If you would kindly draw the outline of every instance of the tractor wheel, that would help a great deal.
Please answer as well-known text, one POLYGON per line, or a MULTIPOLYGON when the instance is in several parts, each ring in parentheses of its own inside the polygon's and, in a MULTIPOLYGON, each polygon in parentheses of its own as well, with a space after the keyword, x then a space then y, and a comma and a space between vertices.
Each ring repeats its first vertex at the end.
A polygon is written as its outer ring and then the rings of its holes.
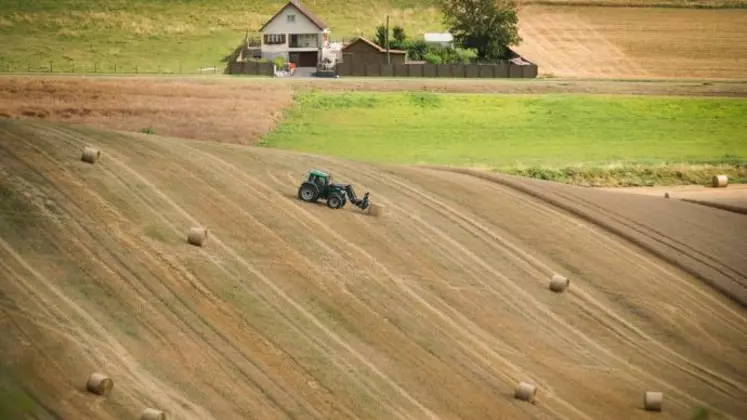
POLYGON ((318 189, 316 186, 310 183, 304 183, 299 189, 298 193, 298 197, 302 200, 308 202, 312 202, 317 200, 319 194, 318 189))
POLYGON ((343 202, 341 197, 337 194, 333 194, 328 197, 327 202, 328 207, 332 208, 333 209, 337 209, 341 207, 343 202))

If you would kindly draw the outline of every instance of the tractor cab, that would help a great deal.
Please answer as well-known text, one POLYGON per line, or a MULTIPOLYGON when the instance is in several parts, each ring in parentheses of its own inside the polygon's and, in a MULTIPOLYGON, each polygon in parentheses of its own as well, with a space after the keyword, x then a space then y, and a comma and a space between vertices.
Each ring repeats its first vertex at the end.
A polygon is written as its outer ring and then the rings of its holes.
POLYGON ((309 170, 308 182, 315 184, 318 188, 320 192, 326 191, 328 186, 331 179, 331 176, 321 171, 317 170, 309 170))

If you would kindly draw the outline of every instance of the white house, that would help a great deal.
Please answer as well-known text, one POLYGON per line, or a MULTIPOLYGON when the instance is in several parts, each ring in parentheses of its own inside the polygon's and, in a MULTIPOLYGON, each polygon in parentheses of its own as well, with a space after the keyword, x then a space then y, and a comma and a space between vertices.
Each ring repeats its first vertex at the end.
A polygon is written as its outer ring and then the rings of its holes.
POLYGON ((288 61, 294 62, 297 67, 315 67, 321 59, 321 54, 328 43, 329 28, 326 23, 301 4, 299 0, 291 0, 260 28, 261 40, 261 53, 263 58, 272 59, 278 56, 282 56, 288 61))
POLYGON ((439 45, 443 47, 453 47, 453 35, 447 32, 448 33, 424 33, 424 41, 428 44, 434 44, 439 45))

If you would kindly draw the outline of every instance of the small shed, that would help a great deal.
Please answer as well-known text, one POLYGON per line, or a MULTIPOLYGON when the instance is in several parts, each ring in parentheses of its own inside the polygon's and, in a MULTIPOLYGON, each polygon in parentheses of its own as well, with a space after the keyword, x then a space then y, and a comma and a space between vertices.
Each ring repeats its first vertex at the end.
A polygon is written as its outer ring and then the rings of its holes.
MULTIPOLYGON (((354 62, 358 65, 365 64, 372 65, 387 64, 387 50, 366 38, 361 37, 346 46, 342 49, 344 62, 350 60, 354 62)), ((391 64, 405 64, 407 60, 407 51, 401 50, 390 49, 389 52, 391 59, 391 64)))

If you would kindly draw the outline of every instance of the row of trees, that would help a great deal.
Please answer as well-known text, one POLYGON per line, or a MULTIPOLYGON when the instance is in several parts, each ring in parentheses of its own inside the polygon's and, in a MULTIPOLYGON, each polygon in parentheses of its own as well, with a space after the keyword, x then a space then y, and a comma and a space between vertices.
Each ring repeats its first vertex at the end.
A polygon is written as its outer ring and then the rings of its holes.
POLYGON ((423 40, 409 40, 403 27, 397 25, 393 27, 391 33, 387 34, 387 28, 383 25, 378 26, 374 38, 379 45, 385 46, 389 35, 389 48, 407 50, 409 59, 424 60, 435 64, 477 61, 485 62, 505 59, 509 57, 511 45, 518 45, 522 40, 518 33, 518 18, 515 0, 441 0, 440 4, 443 12, 445 25, 454 38, 455 48, 429 45, 423 40))

